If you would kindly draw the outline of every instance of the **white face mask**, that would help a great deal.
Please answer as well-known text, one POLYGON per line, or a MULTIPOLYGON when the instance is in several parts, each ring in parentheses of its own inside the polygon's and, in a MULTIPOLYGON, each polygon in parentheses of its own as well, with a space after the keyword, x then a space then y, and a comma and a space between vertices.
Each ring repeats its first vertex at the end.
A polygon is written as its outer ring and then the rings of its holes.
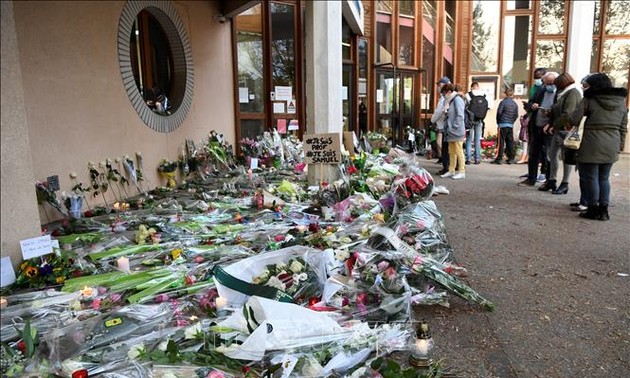
POLYGON ((535 79, 534 82, 536 86, 541 86, 543 84, 542 79, 535 79))

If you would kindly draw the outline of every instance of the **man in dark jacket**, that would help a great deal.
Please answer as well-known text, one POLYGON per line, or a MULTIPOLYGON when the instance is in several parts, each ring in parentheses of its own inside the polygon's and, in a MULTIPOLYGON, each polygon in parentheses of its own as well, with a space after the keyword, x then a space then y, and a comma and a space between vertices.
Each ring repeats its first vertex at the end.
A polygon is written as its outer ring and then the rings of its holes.
POLYGON ((504 148, 507 156, 507 164, 515 164, 514 157, 515 153, 514 148, 513 127, 514 123, 518 118, 518 106, 513 97, 514 92, 512 88, 507 88, 504 92, 506 96, 500 103, 497 109, 496 121, 499 128, 499 145, 497 157, 492 163, 495 164, 502 164, 502 159, 504 152, 504 148))
POLYGON ((522 186, 534 186, 537 180, 538 168, 539 163, 542 164, 541 172, 546 173, 547 171, 548 163, 546 155, 545 142, 549 135, 545 135, 543 128, 549 121, 551 108, 554 102, 556 89, 554 83, 554 79, 559 75, 555 72, 547 72, 543 77, 543 84, 528 102, 526 108, 532 111, 529 123, 529 142, 530 154, 528 164, 528 177, 517 185, 522 186))

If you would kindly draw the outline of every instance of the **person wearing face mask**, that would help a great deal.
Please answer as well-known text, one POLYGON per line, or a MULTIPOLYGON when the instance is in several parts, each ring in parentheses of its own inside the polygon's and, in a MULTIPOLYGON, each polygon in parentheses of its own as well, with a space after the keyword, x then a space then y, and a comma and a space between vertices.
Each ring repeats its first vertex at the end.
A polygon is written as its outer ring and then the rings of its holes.
MULTIPOLYGON (((559 74, 555 72, 548 72, 542 77, 543 85, 537 91, 528 103, 528 107, 533 112, 529 122, 529 150, 528 173, 527 178, 518 184, 520 186, 535 186, 538 176, 538 165, 542 163, 541 171, 546 172, 547 159, 545 146, 546 140, 549 135, 544 133, 543 128, 549 123, 551 114, 551 109, 555 101, 556 91, 554 81, 559 74)), ((545 183, 539 189, 544 191, 555 188, 548 185, 545 183)))
POLYGON ((577 125, 585 115, 584 129, 581 142, 576 157, 580 179, 581 188, 587 204, 587 210, 579 214, 582 218, 605 221, 610 219, 608 211, 611 187, 609 178, 612 166, 619 158, 619 154, 624 145, 628 126, 627 89, 622 87, 617 88, 612 86, 612 80, 604 73, 595 73, 585 79, 588 85, 580 105, 571 116, 571 125, 577 125))
MULTIPOLYGON (((551 122, 543 128, 544 132, 552 135, 550 139, 548 153, 549 163, 549 173, 546 184, 550 187, 555 187, 556 183, 556 177, 559 169, 560 161, 560 155, 564 156, 564 139, 568 133, 566 130, 571 128, 569 117, 575 111, 581 100, 582 96, 572 76, 567 73, 561 73, 554 81, 557 91, 556 102, 553 106, 551 112, 551 122)), ((571 173, 572 167, 564 161, 563 166, 563 175, 561 183, 556 189, 552 190, 553 194, 568 194, 568 184, 571 173)))
POLYGON ((437 93, 441 94, 433 115, 430 121, 434 124, 437 135, 437 144, 439 149, 438 160, 437 162, 442 164, 442 169, 435 173, 441 175, 448 172, 449 161, 448 146, 444 136, 445 112, 446 107, 444 95, 442 93, 442 88, 447 84, 452 83, 448 77, 442 77, 437 83, 437 93))
MULTIPOLYGON (((519 138, 523 144, 522 153, 520 159, 516 164, 525 164, 528 162, 529 134, 530 130, 528 130, 530 125, 529 121, 531 120, 532 111, 529 107, 528 101, 522 101, 526 113, 521 122, 521 128, 524 129, 519 132, 519 138)), ((530 88, 528 95, 528 100, 532 99, 534 95, 543 84, 542 81, 542 77, 547 72, 546 68, 539 67, 534 70, 534 77, 533 84, 530 88)), ((527 173, 521 177, 523 178, 527 178, 527 173)))
POLYGON ((462 96, 458 93, 457 87, 451 84, 446 84, 442 89, 442 94, 444 95, 447 108, 446 113, 444 133, 445 131, 445 138, 448 143, 449 165, 448 171, 440 176, 444 178, 461 179, 465 179, 465 161, 463 148, 463 144, 466 138, 466 132, 464 122, 464 115, 465 101, 462 96), (456 167, 459 170, 456 172, 456 167))

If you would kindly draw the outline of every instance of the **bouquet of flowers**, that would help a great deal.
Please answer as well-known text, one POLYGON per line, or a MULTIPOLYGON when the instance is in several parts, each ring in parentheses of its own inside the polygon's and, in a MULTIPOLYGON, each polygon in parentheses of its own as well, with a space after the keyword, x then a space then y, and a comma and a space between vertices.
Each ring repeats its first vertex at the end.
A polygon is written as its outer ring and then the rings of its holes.
POLYGON ((426 200, 432 196, 434 184, 432 177, 425 169, 414 168, 408 170, 404 176, 400 177, 394 181, 394 189, 398 206, 401 208, 407 205, 407 204, 426 200))
POLYGON ((64 284, 65 280, 74 277, 79 277, 93 270, 93 266, 86 264, 83 260, 78 258, 74 252, 66 251, 57 251, 54 253, 24 261, 21 265, 15 283, 11 286, 11 290, 19 288, 42 288, 48 286, 60 285, 64 284))
POLYGON ((383 134, 375 132, 368 132, 367 137, 367 138, 374 153, 377 153, 387 145, 387 137, 383 134))
POLYGON ((167 159, 163 159, 159 165, 158 170, 162 176, 164 176, 168 181, 168 187, 172 189, 176 187, 175 177, 178 165, 178 163, 171 161, 167 159))
POLYGON ((257 157, 259 153, 258 144, 257 140, 251 139, 246 137, 240 140, 240 144, 241 154, 245 157, 257 157))
POLYGON ((280 262, 276 264, 268 264, 262 273, 252 278, 252 283, 274 287, 285 292, 293 297, 297 303, 302 303, 319 294, 319 285, 316 273, 311 269, 309 269, 308 265, 304 259, 300 257, 289 259, 287 263, 280 262))

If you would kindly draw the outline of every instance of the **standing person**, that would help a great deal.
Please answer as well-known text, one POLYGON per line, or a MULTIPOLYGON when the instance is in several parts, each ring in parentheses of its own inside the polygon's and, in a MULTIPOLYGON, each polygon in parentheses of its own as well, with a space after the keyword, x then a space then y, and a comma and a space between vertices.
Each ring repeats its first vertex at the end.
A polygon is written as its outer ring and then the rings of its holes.
POLYGON ((475 116, 474 125, 467 133, 466 144, 466 165, 471 164, 471 146, 473 139, 475 148, 474 164, 480 164, 481 150, 481 140, 483 132, 483 122, 488 110, 488 102, 484 93, 480 91, 478 82, 473 82, 471 85, 471 89, 466 95, 466 104, 475 116))
POLYGON ((610 220, 608 209, 611 188, 609 178, 612 166, 618 159, 619 152, 623 149, 628 125, 628 110, 626 106, 627 88, 614 88, 610 79, 605 73, 595 73, 586 78, 588 87, 584 92, 584 99, 570 118, 573 125, 579 124, 582 117, 586 116, 582 140, 576 156, 581 185, 587 204, 587 210, 579 215, 587 219, 610 220))
POLYGON ((465 162, 464 158, 463 145, 466 135, 464 121, 464 117, 465 101, 458 93, 452 84, 446 84, 442 89, 447 106, 445 128, 444 127, 445 137, 448 144, 449 162, 449 167, 448 171, 440 176, 444 178, 450 177, 453 179, 465 179, 465 162), (457 172, 454 170, 458 168, 457 172))
MULTIPOLYGON (((555 72, 547 72, 543 77, 543 86, 540 87, 528 103, 527 108, 533 112, 529 124, 529 145, 528 177, 517 185, 522 186, 534 186, 537 180, 539 163, 543 165, 542 171, 547 160, 545 146, 545 135, 542 128, 549 123, 551 108, 554 102, 556 89, 553 83, 558 74, 555 72)), ((547 186, 545 182, 541 187, 543 190, 556 189, 547 186)))
MULTIPOLYGON (((521 122, 521 128, 524 129, 519 132, 519 138, 523 143, 523 148, 521 157, 517 164, 524 164, 528 162, 529 135, 531 123, 532 110, 529 107, 529 103, 526 101, 522 101, 526 113, 521 122)), ((542 82, 542 78, 547 71, 546 68, 539 67, 534 70, 534 77, 533 84, 530 88, 528 94, 528 100, 532 99, 534 95, 543 84, 542 82)), ((527 174, 522 177, 526 178, 527 174)))
POLYGON ((496 120, 499 128, 499 148, 497 158, 491 163, 496 164, 502 164, 502 159, 504 152, 504 147, 507 158, 507 164, 514 164, 515 153, 514 148, 513 127, 514 123, 518 118, 518 106, 513 97, 514 92, 512 88, 508 88, 504 91, 505 97, 500 103, 497 110, 496 120))
POLYGON ((437 172, 438 176, 448 172, 449 161, 448 146, 444 136, 445 112, 445 98, 442 92, 443 85, 452 83, 448 77, 442 77, 437 83, 437 93, 441 94, 431 120, 435 127, 437 134, 437 143, 440 149, 440 153, 438 163, 442 163, 442 169, 437 172))
MULTIPOLYGON (((542 129, 546 132, 551 129, 552 136, 549 151, 548 149, 549 167, 549 175, 546 180, 550 187, 555 187, 556 183, 556 179, 560 163, 560 157, 564 155, 565 151, 564 144, 564 139, 568 132, 564 129, 570 129, 570 116, 577 108, 582 98, 581 92, 577 87, 573 78, 569 73, 561 73, 554 81, 557 91, 556 103, 553 105, 552 110, 551 122, 542 129)), ((570 178, 572 166, 563 161, 563 175, 561 184, 551 192, 554 194, 568 194, 568 183, 570 178)))

